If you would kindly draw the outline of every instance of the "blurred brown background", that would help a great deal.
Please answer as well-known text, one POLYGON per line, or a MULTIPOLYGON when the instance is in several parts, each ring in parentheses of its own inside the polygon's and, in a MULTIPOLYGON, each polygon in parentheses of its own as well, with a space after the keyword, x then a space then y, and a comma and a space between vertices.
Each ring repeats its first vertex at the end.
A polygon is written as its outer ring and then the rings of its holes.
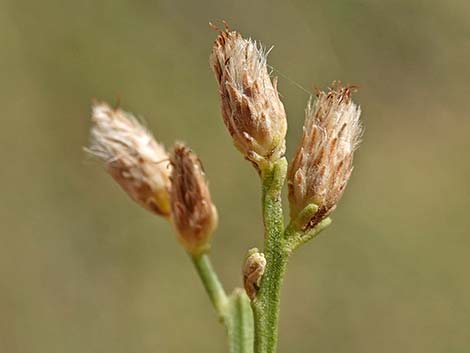
POLYGON ((281 1, 62 1, 0 0, 0 111, 1 115, 0 290, 0 353, 185 353, 226 351, 224 334, 184 252, 176 243, 170 225, 133 204, 104 171, 81 150, 88 140, 90 102, 93 97, 114 102, 121 96, 122 107, 144 117, 157 138, 169 146, 176 138, 188 142, 203 159, 221 219, 213 247, 213 259, 228 289, 240 284, 240 261, 249 247, 262 245, 258 179, 253 169, 233 147, 221 120, 215 81, 208 65, 208 56, 216 34, 207 23, 225 18, 236 30, 274 47, 269 59, 280 77, 279 87, 289 116, 288 155, 292 154, 299 136, 308 95, 291 82, 310 89, 313 84, 324 88, 334 79, 362 86, 355 100, 362 105, 366 131, 349 188, 334 215, 334 224, 315 241, 303 248, 292 258, 283 293, 280 352, 365 353, 425 352, 430 353, 468 352, 470 344, 469 219, 470 135, 469 108, 470 6, 468 1, 355 0, 281 1))

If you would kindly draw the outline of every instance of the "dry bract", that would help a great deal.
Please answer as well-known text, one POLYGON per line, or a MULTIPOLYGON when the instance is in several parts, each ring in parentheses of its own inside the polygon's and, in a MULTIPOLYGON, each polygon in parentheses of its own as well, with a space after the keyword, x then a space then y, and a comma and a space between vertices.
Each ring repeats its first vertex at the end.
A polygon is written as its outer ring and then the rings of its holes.
POLYGON ((92 117, 91 142, 88 151, 103 160, 109 173, 129 195, 135 201, 152 212, 166 217, 170 217, 169 191, 170 185, 170 169, 168 156, 164 149, 153 137, 136 119, 133 115, 120 109, 115 109, 104 103, 94 103, 92 110, 92 117))
POLYGON ((215 206, 213 205, 202 165, 198 157, 188 148, 182 144, 176 143, 171 156, 172 171, 171 178, 172 184, 170 200, 173 218, 173 222, 177 231, 180 241, 187 251, 194 255, 202 252, 208 248, 210 239, 217 224, 217 214, 215 206))
POLYGON ((275 161, 283 156, 285 152, 285 139, 287 124, 284 107, 278 95, 276 79, 271 80, 266 64, 267 54, 256 42, 242 38, 239 33, 227 29, 219 32, 210 57, 210 63, 218 82, 221 102, 221 109, 224 121, 233 139, 235 145, 244 155, 248 159, 260 167, 263 162, 275 161))
POLYGON ((304 226, 309 229, 314 226, 325 217, 334 209, 344 190, 353 168, 353 154, 358 145, 362 129, 359 118, 361 113, 360 108, 351 101, 351 87, 342 88, 339 84, 337 89, 331 89, 327 92, 319 92, 315 103, 309 102, 307 107, 302 139, 298 147, 294 158, 289 167, 288 176, 289 199, 292 219, 296 217, 303 208, 312 203, 316 204, 319 208, 313 218, 304 226))

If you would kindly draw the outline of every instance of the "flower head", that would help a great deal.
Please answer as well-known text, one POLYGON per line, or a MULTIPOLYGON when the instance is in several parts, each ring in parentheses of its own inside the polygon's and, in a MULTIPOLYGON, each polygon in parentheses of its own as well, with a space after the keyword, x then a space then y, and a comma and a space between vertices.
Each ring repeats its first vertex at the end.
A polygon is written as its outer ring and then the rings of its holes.
POLYGON ((169 192, 170 186, 170 168, 168 156, 161 144, 156 142, 150 132, 141 125, 133 115, 120 109, 115 109, 104 103, 94 103, 92 110, 92 124, 89 152, 103 160, 109 173, 134 201, 154 213, 166 217, 170 216, 169 192))
POLYGON ((226 30, 219 30, 219 34, 214 44, 210 58, 210 63, 218 83, 221 102, 222 116, 236 147, 242 152, 245 157, 260 168, 263 163, 275 161, 283 156, 285 152, 285 137, 287 129, 287 124, 285 111, 277 90, 277 79, 271 80, 267 66, 267 52, 259 45, 250 39, 244 39, 238 32, 226 30))
POLYGON ((351 101, 352 87, 342 87, 338 84, 336 89, 331 88, 328 92, 319 92, 314 103, 310 101, 307 107, 302 139, 298 147, 294 158, 289 167, 288 174, 288 183, 291 217, 295 218, 305 207, 312 203, 318 206, 318 210, 313 217, 303 226, 307 228, 313 227, 332 212, 343 193, 353 168, 353 154, 358 145, 362 130, 361 124, 359 120, 361 109, 351 101))
POLYGON ((170 157, 173 169, 171 175, 172 187, 170 196, 173 222, 177 231, 180 241, 187 251, 194 255, 203 252, 210 246, 209 242, 213 232, 217 225, 217 212, 215 207, 212 202, 201 161, 191 150, 181 143, 176 143, 170 157))

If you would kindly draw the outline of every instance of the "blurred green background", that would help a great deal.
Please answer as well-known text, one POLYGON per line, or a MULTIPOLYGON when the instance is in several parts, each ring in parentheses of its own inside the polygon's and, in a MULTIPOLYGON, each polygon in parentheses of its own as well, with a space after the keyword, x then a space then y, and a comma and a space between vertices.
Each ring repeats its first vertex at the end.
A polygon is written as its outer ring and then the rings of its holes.
POLYGON ((365 353, 470 352, 469 218, 470 136, 469 107, 470 5, 468 1, 355 0, 281 1, 57 1, 0 0, 0 106, 1 120, 0 285, 0 353, 166 353, 226 352, 224 333, 183 250, 177 245, 170 225, 135 205, 81 148, 88 143, 90 100, 96 98, 115 102, 121 96, 122 107, 143 117, 160 141, 170 146, 176 138, 187 142, 203 159, 220 216, 220 225, 213 244, 213 259, 228 290, 240 283, 241 258, 249 247, 262 245, 258 179, 253 169, 233 147, 220 117, 216 84, 207 59, 216 34, 207 23, 225 18, 233 28, 274 48, 270 56, 289 118, 288 156, 292 155, 301 131, 307 95, 297 84, 310 90, 313 84, 324 88, 334 79, 362 86, 355 99, 362 106, 366 131, 349 187, 334 216, 334 224, 314 242, 300 249, 292 259, 284 287, 281 320, 280 352, 365 353))

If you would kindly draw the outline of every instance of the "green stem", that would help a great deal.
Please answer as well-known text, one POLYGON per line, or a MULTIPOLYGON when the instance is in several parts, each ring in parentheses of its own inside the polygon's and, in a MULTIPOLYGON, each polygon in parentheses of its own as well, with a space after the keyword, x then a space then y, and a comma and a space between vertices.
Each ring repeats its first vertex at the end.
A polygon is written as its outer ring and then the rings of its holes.
POLYGON ((194 265, 197 271, 209 297, 216 311, 219 316, 219 318, 223 320, 226 314, 226 308, 228 301, 228 299, 224 289, 217 276, 213 268, 209 257, 207 253, 196 255, 192 255, 191 257, 194 265))
POLYGON ((249 299, 242 289, 236 289, 228 298, 211 264, 208 254, 204 253, 197 255, 191 255, 192 260, 213 305, 220 319, 224 325, 228 336, 230 353, 253 353, 253 315, 249 303, 249 299))
POLYGON ((256 353, 275 353, 277 347, 278 327, 280 296, 283 276, 286 269, 288 258, 288 254, 283 238, 283 217, 281 195, 282 188, 285 178, 287 166, 287 161, 283 158, 275 163, 271 166, 262 171, 261 175, 263 186, 263 194, 262 198, 263 210, 263 215, 265 230, 265 247, 264 252, 267 264, 257 296, 252 303, 255 326, 255 338, 254 347, 256 353))

